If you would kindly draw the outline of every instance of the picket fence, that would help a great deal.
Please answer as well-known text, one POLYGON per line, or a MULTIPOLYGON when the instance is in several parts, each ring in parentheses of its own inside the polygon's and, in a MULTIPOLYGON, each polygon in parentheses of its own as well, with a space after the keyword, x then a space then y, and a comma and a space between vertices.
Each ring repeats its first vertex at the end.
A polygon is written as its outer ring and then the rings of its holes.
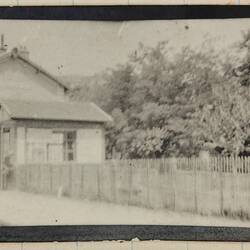
POLYGON ((212 157, 207 159, 195 158, 183 158, 124 160, 111 160, 101 164, 28 164, 18 166, 16 176, 17 187, 22 190, 39 193, 45 193, 94 200, 98 200, 120 204, 140 206, 150 208, 165 208, 169 210, 193 212, 193 213, 235 216, 250 218, 250 157, 212 157))

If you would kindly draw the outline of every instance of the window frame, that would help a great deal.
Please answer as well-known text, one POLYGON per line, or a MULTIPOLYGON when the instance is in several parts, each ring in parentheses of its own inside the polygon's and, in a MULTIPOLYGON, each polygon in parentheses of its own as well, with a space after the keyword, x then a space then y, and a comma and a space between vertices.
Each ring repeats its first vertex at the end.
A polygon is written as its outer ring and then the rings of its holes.
POLYGON ((41 164, 46 163, 51 164, 76 163, 77 161, 77 129, 65 129, 50 129, 50 135, 59 134, 63 137, 62 138, 58 137, 53 138, 43 141, 35 142, 27 140, 27 134, 25 139, 26 157, 26 162, 28 163, 41 164), (38 150, 43 149, 44 157, 36 157, 32 152, 38 150), (59 151, 55 150, 54 146, 59 146, 59 151))
MULTIPOLYGON (((63 130, 54 130, 51 132, 57 134, 55 133, 62 134, 63 136, 63 140, 62 145, 63 151, 62 153, 63 157, 63 161, 61 162, 76 162, 77 158, 76 152, 77 152, 76 148, 77 142, 76 144, 77 136, 77 132, 76 130, 66 129, 67 130, 61 129, 63 130), (68 143, 71 142, 72 142, 72 149, 69 149, 68 147, 68 143), (71 139, 68 138, 68 134, 71 133, 73 134, 73 138, 71 139), (73 157, 73 159, 71 160, 69 160, 69 153, 72 153, 73 157)), ((54 143, 48 143, 51 144, 56 144, 54 143)))

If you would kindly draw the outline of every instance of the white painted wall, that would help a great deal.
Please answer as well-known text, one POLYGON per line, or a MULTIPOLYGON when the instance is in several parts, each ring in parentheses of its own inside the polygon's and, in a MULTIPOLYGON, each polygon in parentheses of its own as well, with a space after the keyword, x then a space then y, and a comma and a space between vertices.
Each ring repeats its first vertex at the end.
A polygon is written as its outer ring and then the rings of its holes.
POLYGON ((102 129, 81 129, 77 131, 77 161, 80 163, 100 163, 104 160, 105 154, 105 141, 104 134, 102 129))
POLYGON ((52 129, 48 129, 32 128, 27 128, 27 142, 32 143, 48 143, 52 141, 52 129))
POLYGON ((17 130, 17 155, 16 160, 18 164, 24 164, 25 162, 25 128, 23 127, 18 127, 17 130))
MULTIPOLYGON (((105 140, 104 133, 103 129, 99 128, 89 128, 77 129, 76 142, 76 159, 78 163, 100 163, 104 161, 105 157, 105 140)), ((37 129, 29 128, 27 130, 27 135, 25 135, 25 128, 23 127, 17 127, 17 163, 21 164, 25 163, 25 156, 26 152, 29 159, 29 151, 25 152, 25 136, 28 143, 33 143, 38 142, 45 145, 48 143, 53 141, 52 133, 53 129, 41 129, 35 128, 37 129)))

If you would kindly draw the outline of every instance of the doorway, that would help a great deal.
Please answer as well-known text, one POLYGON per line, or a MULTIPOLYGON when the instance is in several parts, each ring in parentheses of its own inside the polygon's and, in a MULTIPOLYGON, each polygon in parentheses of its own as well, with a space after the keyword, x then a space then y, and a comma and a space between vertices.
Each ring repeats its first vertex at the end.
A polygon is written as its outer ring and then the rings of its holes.
POLYGON ((13 128, 7 127, 2 127, 1 130, 1 188, 4 189, 13 189, 15 186, 15 177, 14 164, 13 160, 14 158, 14 154, 12 144, 13 146, 12 140, 12 136, 13 128))

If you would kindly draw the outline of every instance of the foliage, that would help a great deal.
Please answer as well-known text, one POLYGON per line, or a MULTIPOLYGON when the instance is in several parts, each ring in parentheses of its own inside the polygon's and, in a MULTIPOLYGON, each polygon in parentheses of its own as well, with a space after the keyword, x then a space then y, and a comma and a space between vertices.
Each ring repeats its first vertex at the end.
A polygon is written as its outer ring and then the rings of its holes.
POLYGON ((250 155, 250 86, 250 70, 250 32, 243 34, 243 40, 238 47, 240 53, 244 55, 243 58, 239 58, 239 65, 226 62, 224 66, 226 65, 223 78, 224 80, 214 89, 213 93, 214 99, 212 105, 207 105, 203 111, 203 124, 202 128, 213 147, 218 149, 220 153, 240 155, 250 155))
POLYGON ((161 42, 152 48, 139 44, 138 49, 129 56, 127 63, 108 70, 103 77, 105 83, 79 87, 72 92, 72 98, 76 100, 90 100, 95 102, 114 117, 114 122, 107 125, 107 150, 110 157, 114 157, 114 152, 119 152, 119 158, 156 158, 166 156, 187 156, 198 155, 201 150, 205 149, 218 154, 241 154, 247 151, 250 131, 249 123, 250 117, 249 99, 250 65, 250 33, 244 35, 243 41, 239 46, 239 50, 246 50, 245 56, 239 60, 240 64, 236 66, 232 64, 230 60, 222 61, 216 53, 210 48, 199 51, 186 47, 173 56, 167 42, 161 42))

